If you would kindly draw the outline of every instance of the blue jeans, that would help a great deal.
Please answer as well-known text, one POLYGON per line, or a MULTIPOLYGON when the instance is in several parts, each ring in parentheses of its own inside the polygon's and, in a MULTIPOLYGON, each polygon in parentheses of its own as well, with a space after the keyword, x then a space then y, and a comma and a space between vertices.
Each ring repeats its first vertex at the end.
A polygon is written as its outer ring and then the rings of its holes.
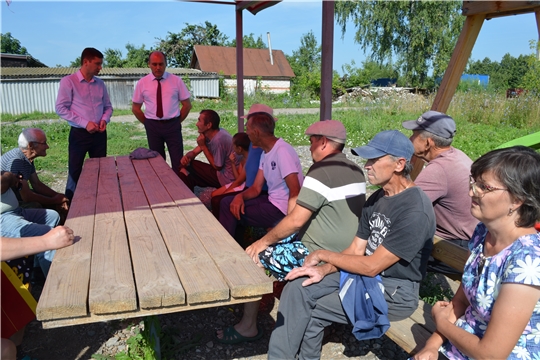
MULTIPOLYGON (((15 238, 38 236, 44 235, 59 224, 60 217, 56 211, 47 209, 24 209, 20 207, 14 210, 2 213, 0 217, 0 222, 1 228, 0 232, 1 236, 15 238)), ((45 276, 47 276, 55 250, 52 250, 36 254, 36 258, 45 276)))

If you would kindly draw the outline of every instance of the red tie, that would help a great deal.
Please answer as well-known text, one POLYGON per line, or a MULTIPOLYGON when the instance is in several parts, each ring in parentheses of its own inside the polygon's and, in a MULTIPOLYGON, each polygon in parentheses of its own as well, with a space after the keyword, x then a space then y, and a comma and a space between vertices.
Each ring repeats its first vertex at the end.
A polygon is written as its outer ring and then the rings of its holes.
POLYGON ((163 118, 163 111, 162 98, 161 85, 160 80, 161 82, 162 78, 156 78, 157 82, 158 80, 157 93, 157 110, 156 114, 159 119, 163 118))

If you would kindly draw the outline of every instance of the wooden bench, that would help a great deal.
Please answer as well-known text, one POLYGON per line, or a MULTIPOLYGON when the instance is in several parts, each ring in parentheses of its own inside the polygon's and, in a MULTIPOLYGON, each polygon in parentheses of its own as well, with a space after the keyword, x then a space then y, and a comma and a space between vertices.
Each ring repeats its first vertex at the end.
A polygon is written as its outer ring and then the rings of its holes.
MULTIPOLYGON (((409 354, 414 354, 423 348, 427 340, 436 329, 435 324, 431 316, 431 305, 427 304, 420 300, 417 310, 409 318, 399 321, 391 322, 391 327, 385 334, 409 354)), ((468 257, 468 251, 448 241, 435 237, 432 255, 435 259, 441 261, 455 269, 462 272, 468 257)), ((459 283, 449 278, 444 278, 454 290, 457 290, 459 283)))

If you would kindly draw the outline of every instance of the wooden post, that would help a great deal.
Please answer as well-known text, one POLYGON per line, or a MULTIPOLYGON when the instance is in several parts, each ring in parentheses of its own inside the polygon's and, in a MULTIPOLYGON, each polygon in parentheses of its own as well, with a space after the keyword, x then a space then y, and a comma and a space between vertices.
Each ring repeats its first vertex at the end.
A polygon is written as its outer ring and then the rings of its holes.
MULTIPOLYGON (((540 10, 536 10, 536 12, 534 13, 536 16, 536 26, 538 29, 538 42, 540 42, 540 10)), ((536 44, 536 57, 540 62, 540 44, 536 44)))
MULTIPOLYGON (((468 60, 482 25, 485 18, 485 14, 480 14, 467 17, 457 42, 451 58, 431 108, 433 110, 446 113, 468 60)), ((413 166, 413 170, 410 177, 414 180, 422 170, 424 165, 423 160, 413 156, 412 162, 413 166)))
POLYGON ((453 95, 458 85, 461 76, 466 66, 468 60, 485 18, 485 14, 477 14, 479 15, 468 16, 465 22, 444 76, 431 109, 437 111, 445 113, 447 111, 453 95))

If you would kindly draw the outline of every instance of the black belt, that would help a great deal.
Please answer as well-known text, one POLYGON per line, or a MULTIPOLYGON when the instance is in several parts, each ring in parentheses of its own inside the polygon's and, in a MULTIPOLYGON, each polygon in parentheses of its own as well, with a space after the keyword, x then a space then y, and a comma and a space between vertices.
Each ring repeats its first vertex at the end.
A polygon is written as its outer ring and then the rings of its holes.
POLYGON ((150 120, 155 121, 161 123, 167 123, 179 120, 180 116, 175 117, 170 119, 147 119, 150 120))

